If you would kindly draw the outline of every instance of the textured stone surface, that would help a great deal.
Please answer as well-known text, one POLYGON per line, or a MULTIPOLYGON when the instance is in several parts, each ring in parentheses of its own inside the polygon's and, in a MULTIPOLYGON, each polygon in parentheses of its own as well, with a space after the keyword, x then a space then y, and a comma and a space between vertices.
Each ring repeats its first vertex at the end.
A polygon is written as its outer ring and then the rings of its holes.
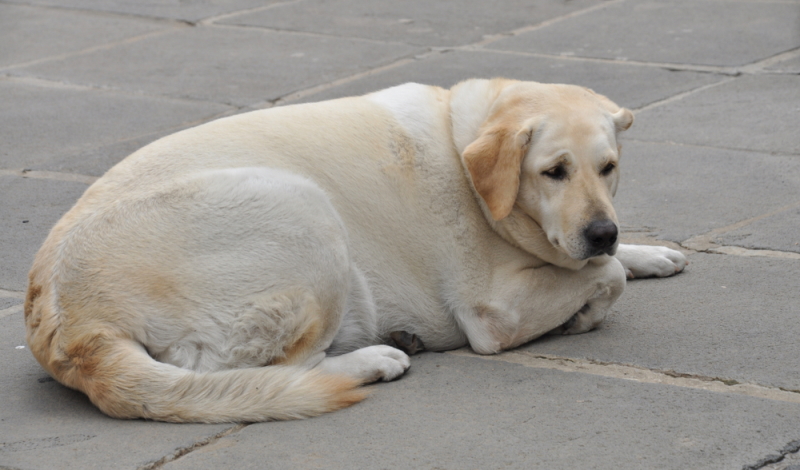
MULTIPOLYGON (((622 161, 620 165, 621 181, 614 201, 623 230, 649 233, 676 242, 770 212, 800 200, 800 159, 788 156, 774 156, 758 153, 681 145, 635 142, 623 139, 622 161)), ((648 115, 642 112, 629 132, 634 132, 637 125, 649 126, 648 115)))
POLYGON ((585 335, 546 337, 522 348, 534 352, 638 365, 651 368, 800 390, 800 362, 793 359, 800 356, 800 325, 797 321, 800 311, 796 297, 800 275, 800 263, 796 260, 739 257, 720 255, 693 254, 689 257, 690 263, 686 272, 672 278, 657 280, 639 280, 630 282, 610 316, 600 329, 585 335))
POLYGON ((120 88, 130 92, 139 92, 238 105, 246 105, 275 99, 290 92, 341 78, 413 53, 417 48, 396 44, 380 44, 358 39, 323 37, 304 34, 275 32, 250 28, 204 27, 200 28, 183 28, 175 31, 60 61, 56 60, 26 68, 23 72, 58 80, 120 88))
POLYGON ((97 46, 168 29, 168 25, 144 21, 136 18, 110 17, 58 9, 49 9, 9 4, 0 4, 0 29, 3 39, 0 43, 0 70, 11 65, 26 63, 75 52, 97 46))
POLYGON ((371 398, 355 407, 311 420, 251 425, 242 431, 164 466, 165 470, 222 468, 234 461, 240 469, 279 468, 313 468, 336 469, 367 468, 524 468, 547 469, 587 468, 617 470, 623 468, 669 468, 738 469, 783 446, 795 434, 800 405, 649 384, 531 368, 511 364, 431 353, 415 357, 408 375, 397 382, 377 386, 371 398))
POLYGON ((74 203, 86 189, 87 185, 79 183, 27 179, 0 175, 0 192, 3 196, 3 202, 0 206, 0 256, 3 265, 0 271, 0 288, 17 291, 24 290, 27 285, 27 275, 35 254, 52 227, 74 203))
POLYGON ((172 132, 186 125, 221 114, 232 108, 218 104, 139 96, 104 90, 64 85, 36 80, 18 79, 0 79, 0 93, 4 104, 0 109, 0 160, 4 168, 66 171, 99 176, 133 150, 161 135, 172 132))
POLYGON ((1 297, 0 293, 0 311, 2 311, 21 304, 23 302, 21 299, 1 297))
POLYGON ((687 143, 725 148, 734 148, 800 155, 800 141, 797 137, 797 124, 800 120, 800 75, 757 75, 739 77, 715 87, 695 93, 683 99, 641 112, 639 122, 631 131, 629 137, 638 139, 687 143))
POLYGON ((609 4, 607 7, 492 44, 490 48, 524 51, 546 52, 550 54, 663 63, 696 64, 727 66, 745 65, 800 46, 800 10, 796 3, 786 2, 735 1, 651 0, 641 1, 628 0, 609 4))
POLYGON ((754 222, 742 228, 728 232, 721 236, 715 238, 715 242, 722 245, 733 245, 753 249, 765 249, 800 253, 800 206, 754 222))
POLYGON ((793 57, 794 58, 779 62, 771 66, 766 69, 777 73, 796 74, 800 74, 800 56, 793 57))
POLYGON ((475 77, 490 78, 497 76, 522 80, 530 80, 548 83, 569 83, 582 85, 606 95, 619 104, 631 108, 637 108, 684 91, 719 81, 721 77, 691 72, 672 72, 662 69, 632 65, 616 65, 585 61, 574 61, 535 57, 489 51, 450 51, 443 54, 438 54, 406 65, 381 72, 304 98, 303 101, 314 101, 345 96, 358 95, 410 81, 448 87, 462 80, 475 77))
POLYGON ((140 0, 134 1, 120 0, 32 0, 29 3, 47 6, 67 7, 76 9, 129 14, 139 16, 162 18, 169 18, 188 21, 195 21, 235 11, 269 7, 280 0, 230 0, 205 2, 199 1, 188 1, 140 0))
POLYGON ((356 0, 306 0, 301 2, 284 4, 268 10, 235 16, 221 20, 222 23, 260 26, 284 30, 301 31, 339 36, 356 37, 429 46, 451 46, 478 42, 486 35, 501 33, 574 12, 592 5, 591 1, 583 0, 564 1, 548 0, 533 2, 521 0, 504 0, 489 2, 462 0, 443 2, 432 2, 424 0, 409 0, 401 2, 367 2, 356 0))

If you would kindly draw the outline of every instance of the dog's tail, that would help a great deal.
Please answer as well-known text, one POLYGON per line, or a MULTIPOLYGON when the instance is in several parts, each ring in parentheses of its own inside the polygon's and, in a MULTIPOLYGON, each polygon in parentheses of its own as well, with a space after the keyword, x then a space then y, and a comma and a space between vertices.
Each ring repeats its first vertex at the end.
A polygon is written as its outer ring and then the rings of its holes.
POLYGON ((271 366, 200 373, 159 362, 150 357, 142 345, 134 341, 97 332, 72 340, 70 345, 59 345, 59 330, 33 332, 29 329, 28 341, 37 360, 61 383, 86 393, 92 402, 108 415, 119 418, 142 418, 174 422, 251 422, 305 418, 346 407, 365 399, 366 389, 359 389, 360 382, 352 378, 324 373, 295 366, 271 366))

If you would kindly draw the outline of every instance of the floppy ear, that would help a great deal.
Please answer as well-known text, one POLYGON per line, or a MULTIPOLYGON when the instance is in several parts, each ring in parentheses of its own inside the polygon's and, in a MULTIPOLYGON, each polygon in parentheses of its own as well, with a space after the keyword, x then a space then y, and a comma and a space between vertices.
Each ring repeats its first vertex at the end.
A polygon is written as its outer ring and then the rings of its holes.
POLYGON ((512 209, 519 189, 522 160, 530 143, 532 132, 532 126, 528 125, 519 130, 510 128, 506 125, 496 125, 483 132, 476 140, 466 147, 462 155, 462 160, 471 177, 474 187, 487 206, 494 220, 500 220, 508 216, 512 209))
POLYGON ((615 125, 616 132, 627 130, 632 124, 634 119, 632 112, 624 108, 620 108, 617 112, 612 114, 612 118, 615 125))

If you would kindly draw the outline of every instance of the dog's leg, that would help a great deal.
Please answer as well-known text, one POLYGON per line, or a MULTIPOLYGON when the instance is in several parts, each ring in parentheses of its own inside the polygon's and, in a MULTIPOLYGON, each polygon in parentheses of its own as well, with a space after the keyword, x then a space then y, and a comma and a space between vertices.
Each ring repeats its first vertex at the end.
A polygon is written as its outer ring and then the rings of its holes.
POLYGON ((340 327, 330 346, 326 351, 327 355, 336 356, 357 350, 364 347, 380 343, 377 326, 377 316, 373 299, 367 282, 363 274, 356 264, 351 264, 350 286, 345 307, 345 313, 340 327))
POLYGON ((326 357, 320 362, 318 367, 329 373, 345 375, 359 380, 363 383, 374 382, 378 380, 389 381, 401 376, 410 366, 410 359, 404 352, 386 345, 375 345, 356 350, 340 356, 326 357))
POLYGON ((459 322, 467 336, 471 347, 478 353, 491 354, 520 345, 546 333, 576 317, 565 333, 576 333, 587 331, 600 323, 610 307, 623 292, 625 284, 625 272, 620 262, 612 257, 604 256, 592 260, 583 268, 576 271, 548 265, 533 269, 514 269, 514 276, 503 276, 503 285, 491 286, 492 295, 490 299, 482 301, 469 310, 459 312, 459 322))
POLYGON ((621 292, 616 292, 610 284, 597 290, 592 297, 588 299, 586 304, 565 323, 550 331, 549 334, 558 334, 567 335, 585 333, 597 327, 605 318, 610 307, 616 300, 621 292))
POLYGON ((616 257, 622 264, 629 279, 651 277, 668 277, 682 271, 688 263, 685 256, 678 251, 660 246, 634 245, 620 244, 617 249, 616 257))

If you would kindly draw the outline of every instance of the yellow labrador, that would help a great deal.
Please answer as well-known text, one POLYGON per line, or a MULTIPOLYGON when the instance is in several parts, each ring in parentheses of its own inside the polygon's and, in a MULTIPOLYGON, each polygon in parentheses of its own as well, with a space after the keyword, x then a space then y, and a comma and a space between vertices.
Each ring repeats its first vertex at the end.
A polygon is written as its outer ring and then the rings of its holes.
POLYGON ((258 111, 222 119, 163 138, 126 158, 92 186, 51 231, 33 265, 25 308, 28 344, 41 365, 61 383, 82 391, 109 416, 184 422, 256 421, 311 416, 350 405, 366 396, 360 383, 398 378, 410 365, 406 353, 382 343, 409 336, 415 349, 448 350, 469 344, 476 352, 490 354, 520 345, 554 329, 577 334, 595 327, 624 289, 626 276, 668 276, 684 268, 685 257, 668 248, 617 246, 617 219, 611 201, 618 182, 619 148, 616 134, 632 125, 632 114, 586 88, 495 79, 465 81, 448 90, 411 83, 359 97, 258 111))

